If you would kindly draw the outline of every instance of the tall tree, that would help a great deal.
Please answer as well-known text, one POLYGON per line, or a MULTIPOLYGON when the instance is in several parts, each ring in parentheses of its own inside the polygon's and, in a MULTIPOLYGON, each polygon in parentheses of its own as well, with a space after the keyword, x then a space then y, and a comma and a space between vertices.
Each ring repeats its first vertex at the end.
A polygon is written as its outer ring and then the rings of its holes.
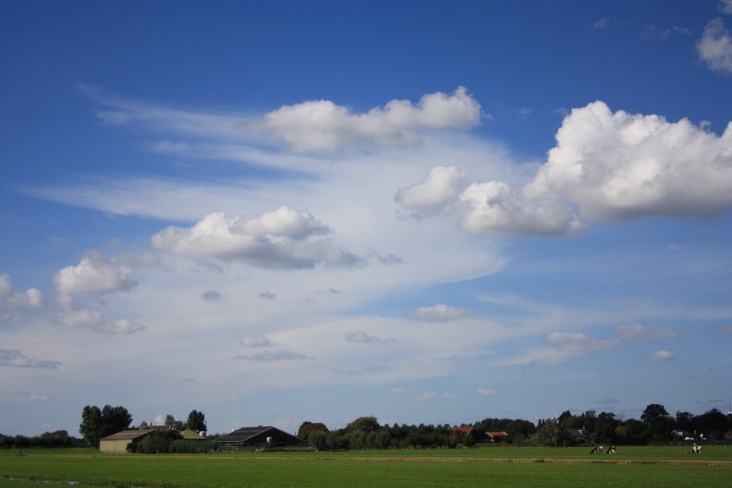
POLYGON ((79 428, 80 433, 90 446, 98 447, 100 439, 118 432, 127 429, 132 421, 132 417, 124 407, 105 405, 102 410, 95 406, 90 406, 86 405, 82 412, 82 422, 79 428))
POLYGON ((206 431, 205 415, 201 412, 194 409, 189 414, 187 422, 187 428, 196 431, 206 431))
POLYGON ((185 429, 186 424, 183 422, 175 419, 175 417, 171 414, 167 414, 165 420, 164 425, 171 427, 171 429, 180 431, 185 429))
POLYGON ((308 421, 304 421, 301 425, 296 436, 304 440, 309 440, 309 437, 312 432, 319 431, 325 432, 327 434, 329 431, 325 424, 321 423, 315 423, 308 421))
POLYGON ((381 428, 375 416, 364 416, 356 419, 347 425, 344 429, 346 433, 357 431, 368 433, 373 431, 377 431, 381 428))
POLYGON ((659 404, 649 404, 641 415, 640 420, 645 423, 652 437, 652 440, 661 440, 666 438, 670 435, 671 425, 673 420, 666 410, 664 406, 659 404))
POLYGON ((101 421, 102 413, 100 407, 86 405, 82 412, 82 421, 79 428, 79 432, 89 445, 98 448, 101 431, 101 421))

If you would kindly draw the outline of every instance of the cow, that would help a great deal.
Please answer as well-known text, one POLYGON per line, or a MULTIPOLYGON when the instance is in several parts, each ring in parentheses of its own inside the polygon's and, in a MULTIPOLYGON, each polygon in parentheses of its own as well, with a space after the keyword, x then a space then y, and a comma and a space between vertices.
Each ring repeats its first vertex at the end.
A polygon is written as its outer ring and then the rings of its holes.
POLYGON ((610 446, 607 451, 607 454, 616 454, 616 447, 614 446, 610 446))
POLYGON ((702 454, 703 450, 703 447, 701 446, 697 446, 695 443, 690 451, 687 451, 687 453, 694 454, 702 454))

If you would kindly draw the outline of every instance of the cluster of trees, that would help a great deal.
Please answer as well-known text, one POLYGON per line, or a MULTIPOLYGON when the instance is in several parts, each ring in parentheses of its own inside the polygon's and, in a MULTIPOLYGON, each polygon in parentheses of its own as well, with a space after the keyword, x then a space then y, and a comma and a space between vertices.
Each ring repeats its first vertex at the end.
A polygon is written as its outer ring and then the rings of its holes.
MULTIPOLYGON (((182 431, 188 429, 200 432, 204 432, 207 430, 204 413, 194 409, 190 412, 186 421, 176 420, 172 414, 167 414, 163 425, 170 426, 173 430, 182 431)), ((147 425, 144 421, 143 425, 147 425)))
MULTIPOLYGON (((102 408, 86 405, 82 412, 82 420, 79 430, 88 446, 99 447, 100 439, 124 430, 129 429, 133 419, 127 409, 121 406, 114 406, 106 405, 102 408)), ((201 411, 191 410, 186 422, 178 421, 170 414, 166 415, 165 425, 170 426, 173 430, 178 431, 189 429, 199 432, 206 431, 205 415, 201 411)), ((164 436, 160 439, 156 438, 148 443, 153 445, 144 447, 151 452, 168 452, 169 445, 174 441, 182 440, 177 433, 170 433, 173 437, 169 439, 164 436), (165 446, 165 450, 159 450, 161 446, 165 446)), ((142 428, 148 426, 147 422, 142 422, 139 427, 142 428)), ((147 439, 138 444, 143 444, 147 439)))
POLYGON ((38 436, 29 437, 21 435, 12 436, 8 435, 0 434, 0 448, 8 449, 13 448, 19 449, 36 448, 59 448, 76 447, 82 445, 82 440, 72 436, 69 436, 67 430, 59 430, 52 432, 47 432, 38 436))
POLYGON ((508 435, 501 441, 516 446, 578 446, 589 445, 594 442, 601 444, 638 445, 679 441, 689 438, 699 441, 724 441, 726 432, 732 431, 732 415, 724 415, 717 408, 696 416, 688 412, 678 412, 672 417, 661 404, 652 404, 647 406, 639 420, 619 418, 613 413, 589 410, 579 415, 566 411, 557 418, 542 419, 536 424, 527 420, 488 418, 474 424, 460 427, 473 427, 469 435, 455 431, 448 425, 380 425, 375 417, 360 417, 341 429, 331 431, 322 423, 303 422, 297 435, 319 450, 410 448, 452 448, 460 446, 469 446, 488 441, 486 432, 504 432, 508 435))
POLYGON ((82 422, 78 430, 89 445, 95 447, 99 447, 99 442, 101 438, 108 436, 123 430, 128 429, 132 421, 132 417, 124 407, 106 405, 101 409, 96 406, 92 406, 86 405, 82 412, 82 422))

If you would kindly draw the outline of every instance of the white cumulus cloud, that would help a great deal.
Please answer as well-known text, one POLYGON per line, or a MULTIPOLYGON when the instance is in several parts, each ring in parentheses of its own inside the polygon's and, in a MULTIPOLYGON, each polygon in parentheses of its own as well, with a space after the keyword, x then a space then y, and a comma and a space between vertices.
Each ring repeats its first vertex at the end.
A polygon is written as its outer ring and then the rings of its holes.
POLYGON ((82 258, 79 264, 75 266, 68 266, 58 271, 54 277, 54 284, 57 292, 63 294, 97 295, 122 290, 128 290, 136 286, 137 282, 134 270, 129 266, 117 263, 107 259, 92 251, 82 258))
POLYGON ((36 309, 42 308, 45 303, 42 293, 37 288, 30 288, 23 292, 16 291, 11 284, 9 275, 4 274, 0 276, 0 308, 13 308, 36 309))
POLYGON ((408 210, 421 214, 429 215, 438 213, 447 205, 454 201, 462 191, 467 177, 466 172, 456 166, 436 166, 430 170, 428 176, 421 182, 399 190, 395 196, 395 200, 408 210))
POLYGON ((584 226, 568 207, 552 199, 539 199, 533 200, 525 199, 514 191, 505 183, 496 180, 482 183, 472 183, 460 196, 460 200, 463 205, 460 225, 463 229, 476 234, 541 235, 549 236, 560 235, 574 235, 584 231, 584 226))
POLYGON ((416 105, 406 100, 392 100, 383 107, 374 108, 364 114, 354 114, 346 107, 337 105, 329 100, 309 101, 284 107, 264 115, 261 119, 244 124, 243 128, 252 128, 272 137, 284 140, 294 151, 334 152, 349 146, 403 147, 414 146, 422 141, 417 131, 424 129, 456 128, 465 129, 480 123, 480 106, 464 87, 460 87, 451 96, 441 92, 424 95, 416 105))
POLYGON ((647 357, 653 360, 664 361, 668 361, 676 359, 674 354, 668 351, 662 350, 658 351, 648 355, 647 357))
POLYGON ((299 268, 312 267, 319 263, 331 266, 349 266, 361 264, 361 259, 346 250, 331 239, 311 239, 311 237, 328 233, 328 228, 306 211, 299 212, 284 206, 276 210, 251 218, 236 217, 228 219, 221 211, 209 214, 191 228, 169 227, 154 235, 151 240, 155 248, 173 254, 194 258, 210 258, 225 261, 241 261, 260 268, 299 268))
POLYGON ((717 71, 721 71, 732 72, 732 38, 721 19, 717 18, 710 21, 705 27, 702 38, 697 43, 697 49, 701 60, 705 61, 710 68, 717 71))
POLYGON ((598 101, 578 109, 573 109, 556 134, 557 145, 549 151, 548 159, 524 190, 524 198, 566 199, 578 204, 582 219, 616 220, 654 215, 672 217, 707 216, 732 207, 732 123, 720 137, 694 125, 686 119, 673 123, 658 115, 635 115, 620 111, 613 113, 605 103, 598 101))

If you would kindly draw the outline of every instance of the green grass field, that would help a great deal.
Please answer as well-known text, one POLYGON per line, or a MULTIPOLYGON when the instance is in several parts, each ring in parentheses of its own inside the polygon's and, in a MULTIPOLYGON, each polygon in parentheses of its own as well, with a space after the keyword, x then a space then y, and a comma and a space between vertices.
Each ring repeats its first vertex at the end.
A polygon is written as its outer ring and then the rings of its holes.
POLYGON ((590 455, 587 448, 513 448, 492 446, 472 449, 364 451, 328 453, 309 452, 295 453, 239 453, 195 455, 106 455, 94 450, 27 450, 21 456, 15 451, 0 451, 0 488, 48 486, 112 487, 320 487, 460 487, 486 485, 505 487, 633 487, 672 486, 676 487, 727 486, 732 480, 732 448, 722 446, 706 447, 703 455, 685 454, 686 447, 620 447, 616 455, 598 454, 590 455))

